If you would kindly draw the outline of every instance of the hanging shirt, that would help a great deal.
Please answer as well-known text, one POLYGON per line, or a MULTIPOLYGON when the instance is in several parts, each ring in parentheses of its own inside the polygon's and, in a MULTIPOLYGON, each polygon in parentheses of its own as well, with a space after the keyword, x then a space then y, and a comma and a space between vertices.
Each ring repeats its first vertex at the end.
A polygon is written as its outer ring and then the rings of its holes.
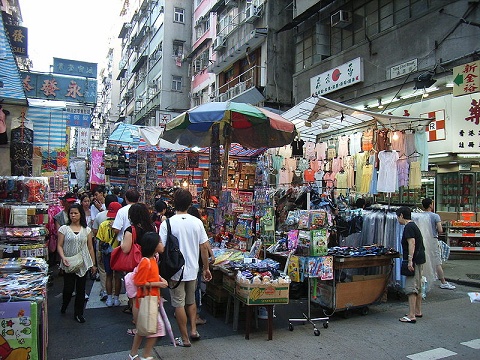
POLYGON ((374 136, 374 132, 372 128, 371 130, 367 130, 363 133, 362 140, 362 150, 364 151, 368 151, 372 149, 373 147, 374 136))
POLYGON ((343 158, 349 155, 349 146, 348 148, 349 141, 349 137, 347 136, 340 136, 338 139, 338 153, 337 155, 342 158, 343 158))
POLYGON ((382 151, 378 154, 379 162, 378 178, 377 189, 380 192, 387 192, 385 193, 396 192, 398 184, 398 180, 397 161, 400 155, 395 151, 382 151))
POLYGON ((321 160, 322 161, 326 159, 327 144, 323 142, 319 143, 317 143, 315 147, 316 151, 316 156, 317 160, 321 160))
POLYGON ((302 157, 304 156, 303 147, 305 143, 304 141, 300 139, 301 140, 296 140, 292 141, 291 145, 292 147, 292 156, 298 156, 302 157))
POLYGON ((316 146, 315 142, 309 141, 307 141, 305 145, 305 157, 307 160, 311 160, 316 159, 316 152, 315 150, 316 146))
POLYGON ((313 169, 309 168, 303 172, 304 180, 306 182, 307 182, 311 183, 315 181, 315 171, 313 169))
POLYGON ((354 155, 362 150, 361 145, 362 134, 361 132, 357 132, 349 135, 349 146, 350 154, 353 155, 354 155))

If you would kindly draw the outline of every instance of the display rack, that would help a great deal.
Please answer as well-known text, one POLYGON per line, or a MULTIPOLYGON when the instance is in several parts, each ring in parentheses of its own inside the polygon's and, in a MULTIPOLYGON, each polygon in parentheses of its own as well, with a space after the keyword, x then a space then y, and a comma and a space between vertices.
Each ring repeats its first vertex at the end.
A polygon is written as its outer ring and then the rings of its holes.
POLYGON ((307 322, 313 326, 314 333, 315 337, 320 335, 320 330, 317 328, 316 321, 323 321, 323 326, 326 330, 328 327, 329 316, 313 318, 311 316, 311 287, 312 285, 310 281, 312 277, 309 275, 307 275, 308 290, 307 292, 308 296, 307 307, 307 313, 302 313, 303 318, 289 318, 289 330, 291 331, 295 330, 292 323, 299 322, 303 324, 307 322))

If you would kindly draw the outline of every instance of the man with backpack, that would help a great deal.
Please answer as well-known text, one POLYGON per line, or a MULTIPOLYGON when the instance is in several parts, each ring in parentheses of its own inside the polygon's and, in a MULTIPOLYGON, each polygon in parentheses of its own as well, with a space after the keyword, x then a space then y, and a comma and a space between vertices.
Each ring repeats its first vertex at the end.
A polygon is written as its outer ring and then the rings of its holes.
MULTIPOLYGON (((171 301, 172 305, 175 309, 175 316, 181 335, 176 341, 177 346, 191 347, 191 340, 199 340, 200 336, 196 328, 196 310, 195 293, 197 277, 199 266, 198 260, 201 253, 203 264, 203 274, 205 281, 210 281, 212 277, 209 269, 208 252, 208 238, 201 220, 187 213, 187 211, 192 202, 192 195, 188 190, 182 189, 178 189, 174 195, 174 205, 176 212, 169 220, 172 235, 178 238, 179 248, 184 257, 185 263, 184 267, 169 279, 167 279, 173 286, 180 280, 180 284, 174 289, 170 289, 171 301), (189 320, 191 329, 189 334, 187 327, 187 320, 189 320), (179 279, 183 271, 183 278, 179 279)), ((167 221, 163 221, 160 227, 160 235, 162 243, 167 247, 168 235, 167 221)), ((160 276, 165 276, 160 272, 160 276)))

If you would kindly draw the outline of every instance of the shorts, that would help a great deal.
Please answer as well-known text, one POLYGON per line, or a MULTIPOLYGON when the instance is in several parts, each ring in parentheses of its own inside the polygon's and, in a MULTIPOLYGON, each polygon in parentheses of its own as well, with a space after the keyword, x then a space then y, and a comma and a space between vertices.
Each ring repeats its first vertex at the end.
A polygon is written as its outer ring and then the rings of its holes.
POLYGON ((178 287, 174 289, 170 289, 170 293, 172 306, 176 308, 179 307, 183 307, 186 305, 190 305, 195 304, 195 294, 197 279, 189 281, 182 281, 178 287))
POLYGON ((406 295, 413 294, 421 294, 421 282, 423 274, 423 265, 425 264, 415 264, 414 267, 415 272, 414 276, 411 276, 405 277, 405 285, 404 289, 406 295))
POLYGON ((102 253, 102 258, 105 270, 105 273, 109 275, 113 274, 113 271, 110 265, 111 253, 110 254, 106 254, 102 253))
POLYGON ((435 267, 442 264, 441 251, 439 242, 438 238, 433 238, 432 241, 433 252, 433 256, 431 260, 431 261, 435 267))

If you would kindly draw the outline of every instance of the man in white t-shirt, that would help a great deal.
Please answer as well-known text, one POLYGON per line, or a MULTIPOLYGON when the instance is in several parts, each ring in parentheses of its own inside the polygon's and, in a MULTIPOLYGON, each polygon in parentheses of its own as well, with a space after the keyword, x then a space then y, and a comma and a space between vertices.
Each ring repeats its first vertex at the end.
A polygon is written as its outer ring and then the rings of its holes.
POLYGON ((128 211, 132 204, 137 203, 140 197, 140 195, 138 191, 134 189, 128 189, 125 194, 125 198, 127 205, 123 207, 118 212, 112 225, 112 227, 117 234, 117 239, 120 244, 123 239, 125 229, 131 225, 128 215, 128 211))
MULTIPOLYGON (((172 305, 175 309, 175 315, 178 326, 181 333, 181 338, 176 339, 177 346, 191 346, 190 340, 199 340, 200 336, 196 328, 196 322, 197 312, 195 298, 196 283, 199 266, 199 256, 201 252, 203 267, 203 276, 206 281, 210 281, 212 276, 209 269, 208 252, 208 238, 201 220, 187 213, 187 211, 192 202, 192 195, 187 189, 178 189, 174 195, 174 205, 176 214, 169 219, 171 226, 172 234, 178 238, 180 250, 185 258, 185 264, 183 272, 183 278, 178 287, 174 289, 170 289, 171 301, 172 305), (187 318, 190 322, 191 331, 189 335, 187 327, 187 318)), ((163 221, 160 227, 160 237, 163 244, 166 244, 167 238, 167 221, 163 221)), ((171 278, 174 281, 179 279, 181 270, 171 278)))

